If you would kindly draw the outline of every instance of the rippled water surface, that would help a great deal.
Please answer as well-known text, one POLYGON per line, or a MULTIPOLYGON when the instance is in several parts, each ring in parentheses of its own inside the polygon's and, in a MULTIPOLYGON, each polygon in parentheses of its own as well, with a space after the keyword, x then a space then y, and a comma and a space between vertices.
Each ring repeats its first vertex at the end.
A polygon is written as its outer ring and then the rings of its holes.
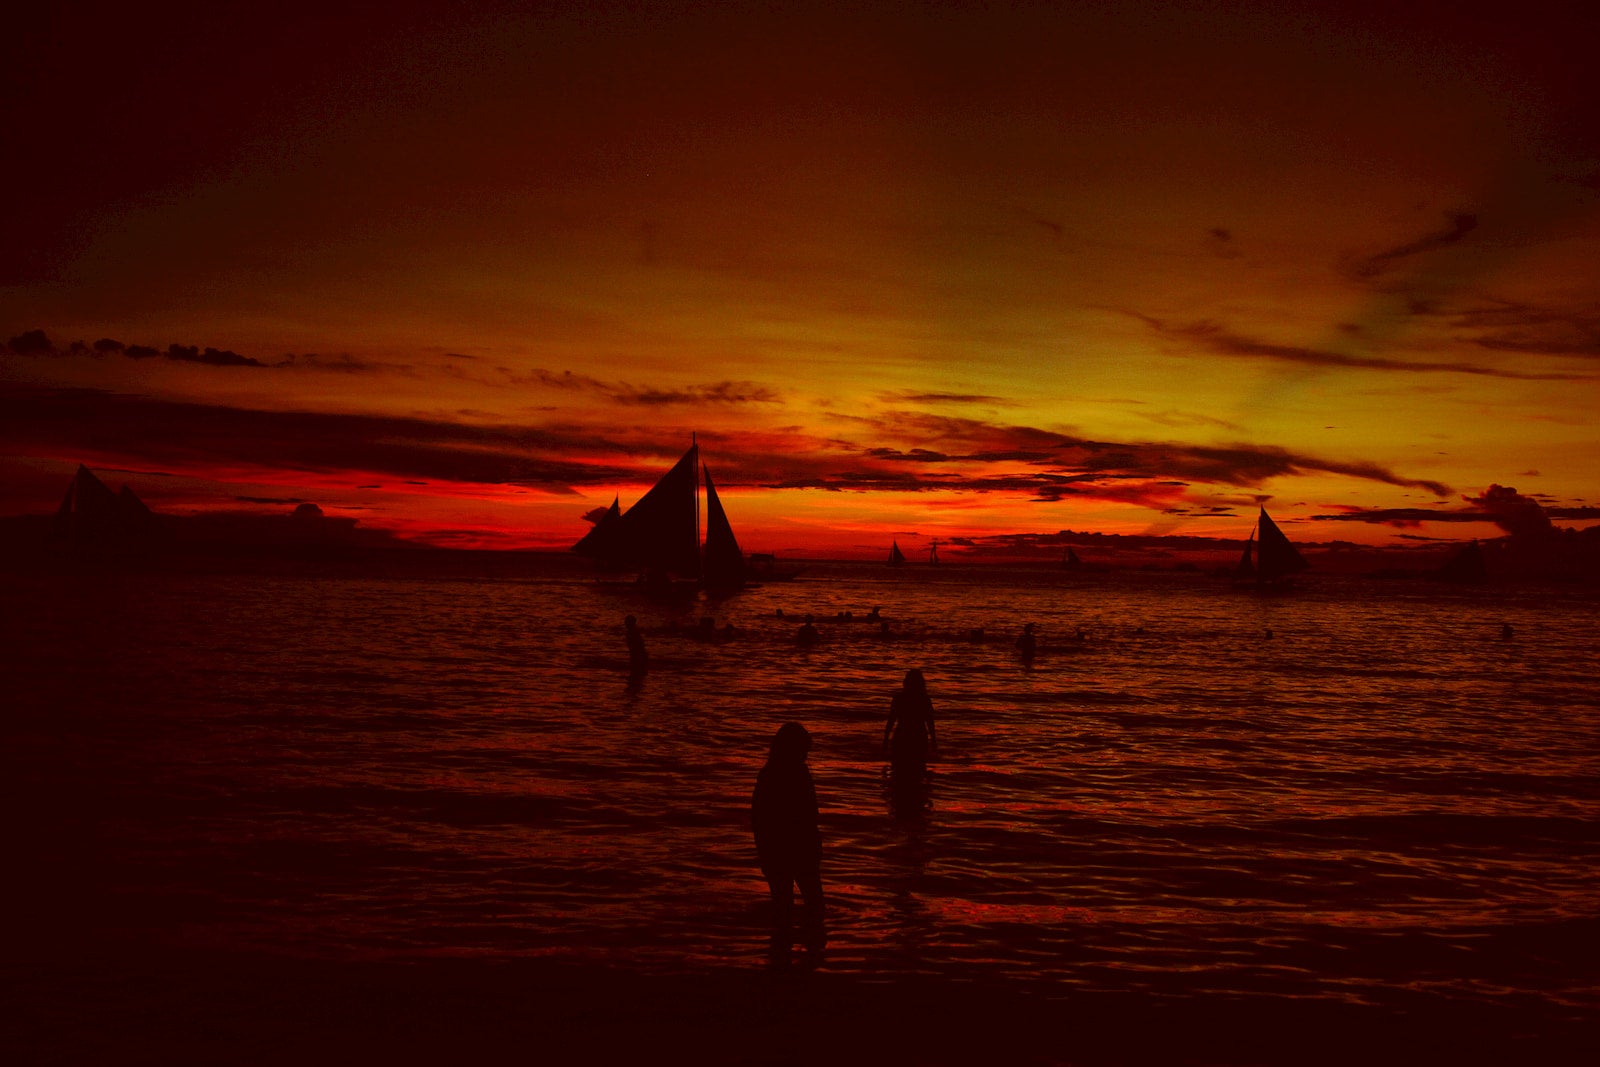
POLYGON ((434 954, 543 955, 663 971, 762 966, 767 910, 748 832, 748 794, 777 724, 799 719, 816 735, 811 763, 822 803, 832 969, 875 976, 925 972, 977 980, 1029 977, 1065 987, 1381 999, 1402 990, 1595 1006, 1600 969, 1600 721, 1593 589, 1476 589, 1325 579, 1278 599, 1235 593, 1203 576, 833 565, 723 600, 651 601, 626 588, 602 588, 557 561, 530 561, 471 573, 143 574, 4 578, 10 774, 27 817, 21 847, 64 913, 159 942, 361 957, 434 954), (890 791, 879 749, 890 694, 908 666, 927 673, 943 748, 921 796, 890 791), (638 614, 652 657, 648 676, 630 685, 620 619, 638 614), (688 632, 703 613, 741 628, 731 641, 702 644, 688 632), (1039 623, 1043 649, 1028 667, 1011 647, 1023 621, 1039 623), (799 652, 793 630, 804 612, 818 616, 823 644, 799 652), (862 617, 879 605, 895 639, 862 617))

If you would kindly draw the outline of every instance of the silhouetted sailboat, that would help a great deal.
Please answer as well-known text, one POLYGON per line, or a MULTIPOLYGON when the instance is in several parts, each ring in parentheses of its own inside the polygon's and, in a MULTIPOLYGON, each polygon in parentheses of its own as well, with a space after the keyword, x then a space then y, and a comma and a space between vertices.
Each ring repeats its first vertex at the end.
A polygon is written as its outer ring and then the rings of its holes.
POLYGON ((929 550, 929 559, 928 561, 930 565, 936 565, 939 563, 938 552, 938 543, 936 539, 931 542, 929 550))
POLYGON ((1235 573, 1234 582, 1236 586, 1252 586, 1258 591, 1279 591, 1288 587, 1290 576, 1308 568, 1308 564, 1262 507, 1257 523, 1245 545, 1235 573))
POLYGON ((69 552, 118 553, 147 547, 158 532, 156 516, 126 484, 114 494, 89 468, 80 464, 54 516, 50 533, 50 542, 55 549, 69 552))
POLYGON ((905 556, 899 548, 896 540, 892 545, 888 558, 888 565, 897 567, 904 565, 907 561, 905 556))
POLYGON ((1072 547, 1068 546, 1065 551, 1062 563, 1063 568, 1069 570, 1080 570, 1083 566, 1082 562, 1072 547))
POLYGON ((738 589, 747 578, 746 563, 707 468, 699 463, 698 444, 694 443, 668 472, 625 513, 618 498, 572 550, 610 568, 638 570, 642 580, 662 587, 677 582, 697 583, 711 589, 738 589), (699 478, 703 472, 707 495, 707 530, 702 556, 699 525, 699 478))

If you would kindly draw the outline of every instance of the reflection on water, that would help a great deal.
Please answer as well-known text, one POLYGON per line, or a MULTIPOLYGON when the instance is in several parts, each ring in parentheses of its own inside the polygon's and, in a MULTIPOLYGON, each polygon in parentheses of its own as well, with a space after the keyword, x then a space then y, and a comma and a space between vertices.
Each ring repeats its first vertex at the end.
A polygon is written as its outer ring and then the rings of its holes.
POLYGON ((1364 999, 1401 985, 1475 997, 1507 989, 1569 1003, 1594 1003, 1600 886, 1600 756, 1593 593, 1577 589, 1493 591, 1323 583, 1298 596, 1262 600, 1186 578, 962 570, 915 574, 843 565, 718 601, 661 605, 533 564, 498 577, 133 575, 77 580, 6 577, 4 611, 28 623, 5 652, 15 699, 5 725, 21 792, 38 816, 21 836, 48 917, 115 936, 358 956, 429 953, 600 958, 647 970, 760 965, 766 921, 748 825, 749 793, 776 724, 795 718, 813 730, 831 912, 829 967, 848 971, 1030 978, 1073 988, 1163 989, 1364 999), (938 716, 941 754, 922 774, 888 774, 881 739, 890 695, 911 666, 924 669, 938 716), (620 621, 638 615, 651 669, 631 679, 620 621), (740 628, 729 640, 699 641, 691 631, 704 613, 740 628), (1038 623, 1039 652, 1024 665, 1011 644, 1025 622, 1038 623), (793 637, 803 614, 816 614, 821 642, 802 652, 793 637), (894 638, 865 616, 878 604, 894 638))

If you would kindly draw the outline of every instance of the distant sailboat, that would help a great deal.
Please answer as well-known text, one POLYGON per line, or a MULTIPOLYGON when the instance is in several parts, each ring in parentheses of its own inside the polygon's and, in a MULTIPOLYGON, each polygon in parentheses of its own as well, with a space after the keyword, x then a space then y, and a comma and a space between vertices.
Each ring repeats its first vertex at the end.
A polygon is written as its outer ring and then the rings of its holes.
POLYGON ((147 547, 158 534, 158 518, 126 484, 115 494, 89 468, 80 464, 55 514, 50 533, 50 543, 57 549, 71 552, 116 553, 147 547))
POLYGON ((747 576, 746 563, 707 468, 700 464, 696 442, 664 476, 625 513, 618 498, 571 550, 615 569, 635 569, 649 582, 663 584, 676 580, 697 582, 710 589, 735 589, 743 585, 747 576), (699 526, 699 479, 703 472, 707 495, 707 527, 703 556, 699 526))
POLYGON ((1080 570, 1083 566, 1082 562, 1072 547, 1068 546, 1065 551, 1062 563, 1063 568, 1069 570, 1080 570))
POLYGON ((888 558, 888 565, 897 567, 904 565, 907 561, 905 556, 899 548, 896 540, 892 545, 888 558))
POLYGON ((931 542, 929 550, 929 559, 928 561, 930 565, 936 565, 939 563, 938 552, 938 543, 936 539, 931 542))
POLYGON ((1235 573, 1234 584, 1238 586, 1251 585, 1258 591, 1277 591, 1288 587, 1290 575, 1308 568, 1308 564, 1263 508, 1261 507, 1256 526, 1245 546, 1235 573))

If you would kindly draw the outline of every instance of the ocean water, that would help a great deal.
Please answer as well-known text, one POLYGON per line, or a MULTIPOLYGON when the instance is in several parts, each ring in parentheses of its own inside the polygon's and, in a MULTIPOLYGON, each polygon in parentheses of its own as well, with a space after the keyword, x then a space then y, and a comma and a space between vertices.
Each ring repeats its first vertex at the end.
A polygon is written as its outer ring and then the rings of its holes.
POLYGON ((910 973, 1058 988, 1394 1002, 1413 996, 1534 1003, 1582 1012, 1600 1006, 1600 648, 1592 587, 1475 588, 1324 578, 1282 598, 1236 593, 1209 576, 1142 573, 1073 575, 1051 568, 816 564, 801 577, 720 599, 653 600, 626 586, 600 586, 563 559, 478 564, 284 568, 255 572, 3 576, 8 804, 35 935, 349 959, 535 956, 672 974, 765 966, 768 910, 748 828, 748 796, 776 726, 797 719, 815 735, 810 762, 822 805, 830 969, 879 980, 910 973), (942 746, 925 782, 891 791, 880 746, 890 696, 908 667, 926 672, 942 746), (647 676, 629 681, 621 619, 637 614, 652 658, 647 676), (1025 621, 1039 625, 1041 652, 1028 666, 1011 645, 1025 621), (816 615, 823 643, 801 652, 793 634, 803 614, 816 615), (738 635, 705 644, 691 630, 707 614, 738 635), (875 606, 891 626, 889 641, 864 616, 875 606))

